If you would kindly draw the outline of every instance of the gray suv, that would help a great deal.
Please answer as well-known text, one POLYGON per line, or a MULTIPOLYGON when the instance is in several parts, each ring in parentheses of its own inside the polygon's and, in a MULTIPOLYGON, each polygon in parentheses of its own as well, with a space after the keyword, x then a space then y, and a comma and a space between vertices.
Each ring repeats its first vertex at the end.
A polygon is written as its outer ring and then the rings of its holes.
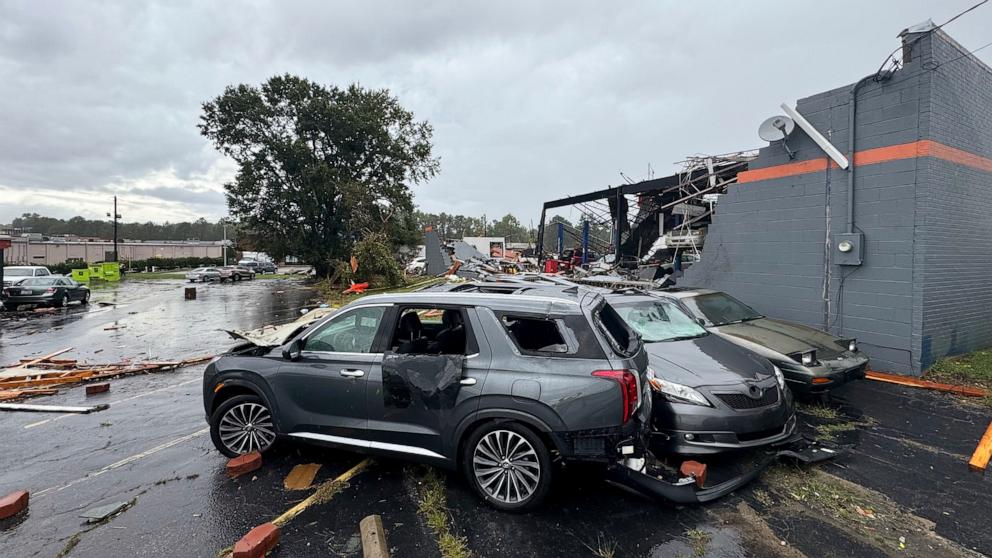
POLYGON ((498 509, 516 511, 535 507, 549 492, 553 458, 598 462, 612 466, 639 457, 640 440, 650 426, 651 398, 646 374, 647 358, 639 337, 600 294, 512 296, 477 293, 423 292, 365 297, 291 335, 281 347, 248 349, 219 358, 206 367, 203 383, 204 404, 214 444, 226 456, 269 450, 279 439, 291 439, 410 459, 463 471, 471 486, 487 502, 498 509))

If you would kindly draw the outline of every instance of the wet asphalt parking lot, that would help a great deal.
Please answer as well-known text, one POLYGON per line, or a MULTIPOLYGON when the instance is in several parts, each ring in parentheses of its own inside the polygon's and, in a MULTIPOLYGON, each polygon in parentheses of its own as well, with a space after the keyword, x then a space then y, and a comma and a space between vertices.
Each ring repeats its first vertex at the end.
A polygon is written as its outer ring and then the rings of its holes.
MULTIPOLYGON (((550 498, 538 512, 521 515, 501 514, 481 505, 458 475, 443 475, 450 527, 475 556, 720 556, 962 556, 992 554, 992 480, 968 471, 967 460, 992 417, 988 408, 947 395, 866 381, 842 389, 827 405, 803 404, 800 419, 805 431, 854 446, 848 455, 816 467, 777 466, 740 492, 706 506, 680 508, 643 499, 604 483, 595 470, 571 469, 559 475, 550 498)), ((334 479, 364 459, 358 455, 287 443, 265 457, 264 468, 234 480, 225 476, 226 459, 212 447, 204 420, 200 392, 201 364, 173 371, 112 380, 109 393, 86 397, 82 387, 63 388, 58 395, 30 400, 39 404, 110 403, 108 410, 87 415, 0 412, 0 495, 24 488, 32 493, 29 511, 0 523, 0 557, 216 556, 256 525, 274 519, 311 495, 313 490, 286 490, 283 482, 295 464, 321 464, 314 485, 334 479), (80 516, 87 508, 125 501, 131 506, 105 523, 88 526, 80 516)), ((0 365, 73 347, 65 356, 85 361, 174 360, 221 353, 233 343, 222 331, 290 321, 320 302, 314 292, 295 280, 260 280, 235 284, 198 285, 198 300, 184 301, 181 281, 131 281, 95 290, 90 308, 72 306, 51 315, 10 314, 0 317, 0 365)), ((382 515, 392 556, 440 556, 437 539, 418 510, 419 472, 402 462, 377 459, 326 501, 310 506, 284 526, 274 557, 362 556, 358 522, 369 513, 382 515)), ((723 463, 710 459, 714 471, 723 463)))

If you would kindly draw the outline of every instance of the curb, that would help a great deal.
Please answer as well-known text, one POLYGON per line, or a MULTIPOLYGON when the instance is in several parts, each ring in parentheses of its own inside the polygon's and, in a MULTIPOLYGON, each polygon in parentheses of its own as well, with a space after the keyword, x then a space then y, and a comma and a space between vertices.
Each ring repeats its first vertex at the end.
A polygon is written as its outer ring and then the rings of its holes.
POLYGON ((235 544, 233 550, 233 558, 262 558, 278 544, 280 533, 279 528, 271 523, 265 523, 254 528, 235 544))
POLYGON ((262 465, 262 458, 261 454, 257 452, 253 452, 232 459, 227 463, 226 468, 227 473, 230 478, 235 478, 239 476, 259 469, 262 465))
POLYGON ((389 558, 389 552, 385 537, 385 532, 380 515, 370 515, 362 519, 360 523, 360 527, 363 551, 363 558, 389 558))
POLYGON ((6 519, 14 516, 27 508, 29 501, 29 492, 22 490, 10 494, 0 499, 0 519, 6 519))

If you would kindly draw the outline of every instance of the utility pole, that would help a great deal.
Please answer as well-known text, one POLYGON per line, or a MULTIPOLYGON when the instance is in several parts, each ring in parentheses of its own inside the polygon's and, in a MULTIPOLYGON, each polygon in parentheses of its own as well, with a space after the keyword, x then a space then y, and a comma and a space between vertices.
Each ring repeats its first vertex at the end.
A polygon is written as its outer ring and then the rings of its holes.
MULTIPOLYGON (((121 217, 117 209, 117 197, 115 194, 114 198, 113 219, 113 262, 118 262, 118 221, 121 217)), ((106 216, 111 217, 110 212, 106 216)))
POLYGON ((222 220, 223 228, 223 264, 226 268, 227 264, 227 245, 226 224, 226 220, 222 220))

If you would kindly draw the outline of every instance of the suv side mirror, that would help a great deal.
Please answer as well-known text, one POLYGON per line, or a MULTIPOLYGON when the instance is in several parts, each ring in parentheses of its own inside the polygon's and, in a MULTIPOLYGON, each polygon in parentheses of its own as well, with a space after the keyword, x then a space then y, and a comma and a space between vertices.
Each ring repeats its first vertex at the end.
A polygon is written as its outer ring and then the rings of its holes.
POLYGON ((285 359, 292 361, 298 361, 301 356, 303 345, 302 341, 298 339, 292 342, 288 347, 284 348, 282 354, 285 359))

